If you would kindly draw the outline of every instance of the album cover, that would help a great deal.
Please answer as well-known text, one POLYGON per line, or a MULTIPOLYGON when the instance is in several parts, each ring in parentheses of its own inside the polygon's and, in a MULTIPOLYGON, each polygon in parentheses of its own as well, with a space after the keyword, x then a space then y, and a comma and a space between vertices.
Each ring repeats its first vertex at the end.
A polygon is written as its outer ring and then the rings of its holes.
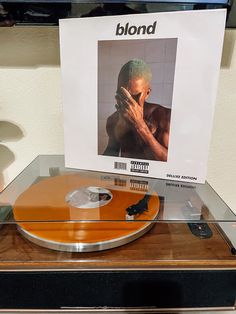
POLYGON ((134 175, 145 176, 192 182, 205 182, 208 152, 210 140, 223 42, 226 12, 221 9, 215 10, 189 11, 89 18, 67 19, 60 21, 60 42, 64 114, 65 158, 67 167, 134 175))

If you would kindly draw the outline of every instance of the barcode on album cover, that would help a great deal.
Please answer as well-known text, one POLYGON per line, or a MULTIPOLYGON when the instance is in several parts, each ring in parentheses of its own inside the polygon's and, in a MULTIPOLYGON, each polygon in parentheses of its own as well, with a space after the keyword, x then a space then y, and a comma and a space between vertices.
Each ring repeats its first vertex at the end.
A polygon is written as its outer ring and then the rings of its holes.
POLYGON ((114 162, 114 168, 117 169, 122 170, 126 170, 127 168, 127 164, 122 162, 114 162))

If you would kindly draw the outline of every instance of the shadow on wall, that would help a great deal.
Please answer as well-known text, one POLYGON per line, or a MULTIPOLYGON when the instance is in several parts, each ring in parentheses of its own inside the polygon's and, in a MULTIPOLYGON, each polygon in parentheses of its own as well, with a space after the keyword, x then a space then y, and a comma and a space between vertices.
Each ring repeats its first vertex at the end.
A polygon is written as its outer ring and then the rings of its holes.
POLYGON ((0 52, 0 67, 25 67, 52 66, 59 66, 60 62, 59 53, 59 35, 58 28, 54 27, 49 28, 45 27, 34 28, 26 27, 28 28, 23 27, 0 28, 0 43, 1 47, 0 52), (1 45, 2 42, 5 45, 1 45))
MULTIPOLYGON (((7 142, 17 141, 21 139, 24 135, 22 131, 19 126, 16 125, 11 122, 7 121, 0 121, 0 143, 7 142)), ((0 144, 0 192, 4 187, 4 181, 3 172, 10 164, 14 162, 15 158, 14 154, 6 145, 0 144)))
POLYGON ((0 121, 0 142, 8 142, 17 141, 21 139, 24 136, 22 131, 19 126, 8 121, 0 121))
POLYGON ((233 53, 236 39, 236 34, 234 30, 228 30, 225 32, 224 41, 222 55, 221 64, 221 68, 226 69, 230 68, 232 60, 233 53))
POLYGON ((4 187, 4 180, 3 173, 4 169, 6 169, 15 159, 14 153, 8 148, 4 145, 0 144, 0 192, 4 187))

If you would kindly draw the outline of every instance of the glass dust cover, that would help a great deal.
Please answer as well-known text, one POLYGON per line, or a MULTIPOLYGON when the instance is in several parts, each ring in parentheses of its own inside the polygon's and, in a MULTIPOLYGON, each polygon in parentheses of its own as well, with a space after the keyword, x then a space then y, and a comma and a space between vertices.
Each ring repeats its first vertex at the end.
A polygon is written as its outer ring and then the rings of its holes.
POLYGON ((130 267, 135 265, 142 267, 167 266, 176 263, 181 266, 193 264, 197 266, 210 265, 219 266, 224 265, 231 266, 235 264, 235 249, 236 241, 235 234, 236 218, 234 214, 207 183, 203 184, 196 184, 147 178, 78 170, 64 168, 64 156, 39 156, 8 186, 0 194, 1 239, 0 244, 0 260, 3 266, 13 262, 20 267, 22 260, 32 266, 44 262, 49 263, 49 267, 55 263, 61 267, 68 263, 80 263, 76 266, 99 266, 130 267))
POLYGON ((206 167, 218 77, 219 73, 224 33, 226 10, 208 10, 112 16, 91 18, 67 19, 60 20, 60 42, 64 106, 65 144, 66 166, 75 168, 111 172, 129 175, 153 177, 190 182, 204 182, 206 174, 206 167))

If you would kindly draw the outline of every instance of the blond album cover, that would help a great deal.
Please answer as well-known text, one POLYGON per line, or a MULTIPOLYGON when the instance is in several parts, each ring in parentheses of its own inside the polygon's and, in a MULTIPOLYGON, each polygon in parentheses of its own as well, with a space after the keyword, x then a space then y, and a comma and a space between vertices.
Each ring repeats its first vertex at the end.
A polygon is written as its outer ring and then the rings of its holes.
POLYGON ((141 176, 145 176, 192 182, 205 182, 208 152, 210 140, 223 42, 226 12, 221 9, 217 10, 189 11, 89 18, 67 19, 60 21, 60 42, 63 96, 65 143, 66 167, 101 171, 141 176))

